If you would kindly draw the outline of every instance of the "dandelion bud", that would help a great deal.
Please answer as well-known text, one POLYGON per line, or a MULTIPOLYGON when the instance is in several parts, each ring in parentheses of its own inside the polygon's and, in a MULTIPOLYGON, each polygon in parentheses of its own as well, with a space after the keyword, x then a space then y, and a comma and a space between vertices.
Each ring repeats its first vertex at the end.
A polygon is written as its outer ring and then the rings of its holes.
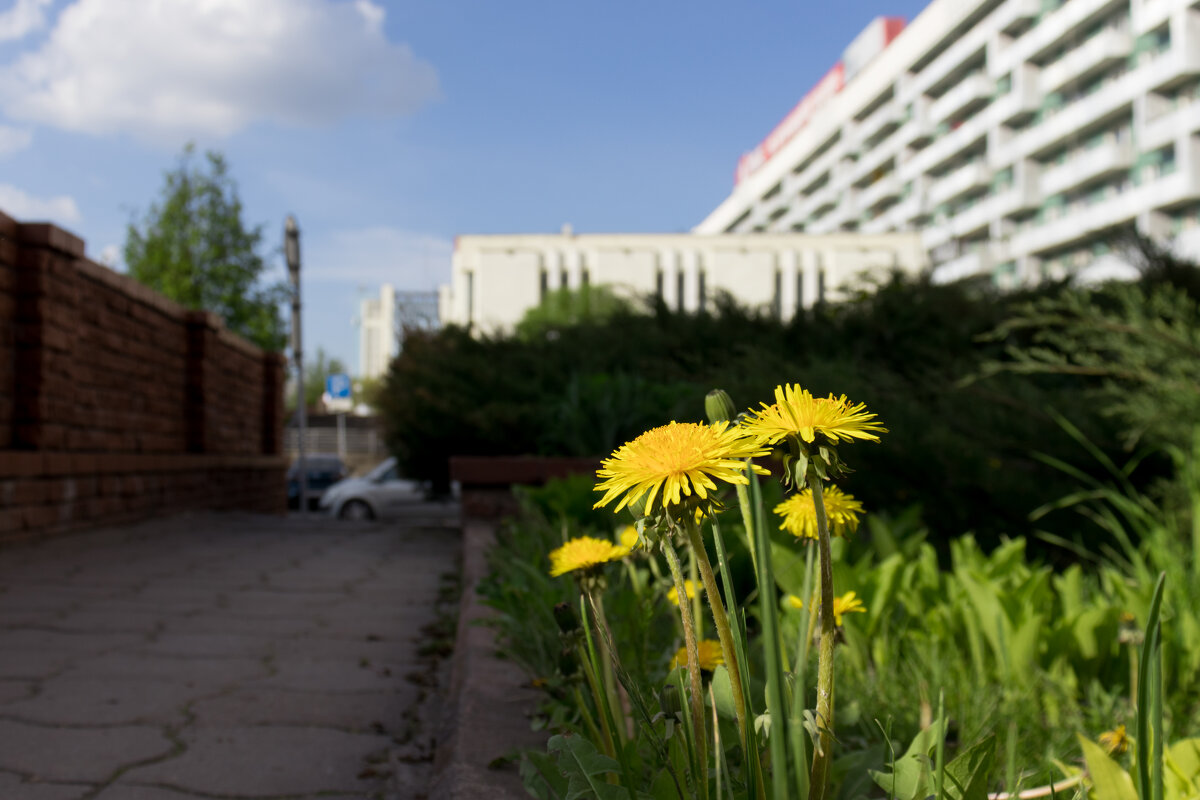
POLYGON ((565 647, 560 652, 557 664, 559 672, 565 677, 570 677, 574 675, 578 668, 578 661, 574 647, 565 647))
POLYGON ((708 393, 705 399, 705 405, 706 415, 710 423, 725 422, 731 421, 737 416, 737 411, 728 393, 720 389, 714 389, 708 393))
POLYGON ((662 711, 669 717, 676 716, 681 712, 682 708, 677 687, 669 683, 664 686, 659 698, 662 711))
POLYGON ((579 623, 571 605, 565 602, 560 602, 554 606, 553 613, 554 618, 559 628, 562 633, 568 635, 572 634, 579 629, 579 623))

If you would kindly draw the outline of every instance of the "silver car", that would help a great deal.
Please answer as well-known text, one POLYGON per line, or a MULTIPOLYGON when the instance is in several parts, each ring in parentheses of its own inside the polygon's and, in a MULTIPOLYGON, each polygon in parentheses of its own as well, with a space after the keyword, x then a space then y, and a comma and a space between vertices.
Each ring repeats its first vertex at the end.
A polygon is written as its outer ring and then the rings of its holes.
POLYGON ((404 507, 423 500, 427 491, 427 483, 399 477, 395 458, 388 458, 363 476, 347 478, 329 487, 321 497, 320 508, 335 517, 350 520, 371 520, 394 515, 404 507))

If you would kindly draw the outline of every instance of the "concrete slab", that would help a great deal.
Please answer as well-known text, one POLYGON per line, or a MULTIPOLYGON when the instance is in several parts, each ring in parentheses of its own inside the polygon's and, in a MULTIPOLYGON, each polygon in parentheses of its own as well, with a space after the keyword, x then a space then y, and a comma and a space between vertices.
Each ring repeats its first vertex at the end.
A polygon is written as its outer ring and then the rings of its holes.
POLYGON ((123 767, 164 757, 172 753, 175 747, 161 729, 148 726, 119 726, 99 728, 59 728, 0 719, 0 770, 18 773, 43 781, 105 783, 123 767))
POLYGON ((186 707, 194 700, 217 691, 215 686, 185 686, 176 681, 151 680, 129 675, 120 678, 70 677, 61 676, 42 682, 37 695, 3 706, 3 714, 7 718, 53 725, 180 725, 186 721, 186 707))
POLYGON ((0 679, 41 679, 55 675, 67 668, 77 657, 73 653, 57 650, 26 650, 4 649, 0 645, 0 679))
POLYGON ((317 692, 332 689, 341 692, 380 692, 395 691, 405 680, 405 676, 421 667, 415 663, 379 663, 356 661, 317 659, 293 659, 274 662, 274 673, 268 677, 246 682, 245 686, 258 689, 262 688, 317 692))
POLYGON ((418 700, 419 688, 403 681, 392 691, 371 692, 301 691, 266 688, 244 688, 196 702, 191 708, 197 727, 215 727, 278 724, 334 728, 349 732, 398 735, 406 728, 405 710, 418 700))
POLYGON ((36 687, 36 682, 31 680, 18 680, 0 679, 0 706, 27 698, 33 695, 36 687))
POLYGON ((188 687, 201 685, 218 688, 268 676, 273 673, 268 660, 262 658, 190 657, 158 656, 122 651, 76 660, 61 673, 65 676, 105 678, 127 678, 134 676, 141 680, 169 680, 188 687))
POLYGON ((27 782, 17 775, 0 773, 0 797, 16 800, 83 800, 89 792, 94 791, 94 786, 81 784, 55 784, 40 782, 27 782))
POLYGON ((115 785, 103 790, 91 800, 208 800, 205 796, 158 787, 144 786, 115 785))
POLYGON ((422 627, 434 619, 439 575, 456 568, 457 541, 394 525, 361 526, 352 531, 334 521, 296 521, 248 515, 200 515, 87 533, 3 550, 0 566, 0 800, 190 800, 203 797, 313 797, 400 800, 427 794, 430 766, 414 743, 427 739, 417 728, 430 718, 430 688, 406 680, 410 673, 430 674, 417 656, 422 627))
POLYGON ((222 657, 260 659, 271 655, 271 642, 259 636, 227 633, 199 633, 170 631, 162 633, 149 642, 130 649, 142 654, 158 656, 193 657, 222 657))
POLYGON ((202 794, 244 797, 275 797, 281 795, 313 795, 323 792, 364 793, 376 783, 373 779, 358 777, 370 763, 389 747, 391 739, 377 735, 355 734, 321 728, 259 727, 203 728, 189 731, 185 738, 185 751, 176 758, 129 770, 118 780, 117 785, 153 784, 202 794))

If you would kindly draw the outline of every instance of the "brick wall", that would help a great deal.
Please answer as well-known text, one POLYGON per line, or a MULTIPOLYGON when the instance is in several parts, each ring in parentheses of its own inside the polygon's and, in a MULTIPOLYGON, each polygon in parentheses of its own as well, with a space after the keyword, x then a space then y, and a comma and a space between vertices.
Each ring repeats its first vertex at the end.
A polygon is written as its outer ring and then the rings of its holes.
POLYGON ((68 528, 115 522, 190 509, 214 508, 282 512, 286 503, 282 443, 284 364, 281 355, 264 352, 224 329, 221 319, 208 312, 187 310, 133 280, 86 259, 81 238, 47 224, 21 224, 0 212, 0 541, 30 537, 68 528))

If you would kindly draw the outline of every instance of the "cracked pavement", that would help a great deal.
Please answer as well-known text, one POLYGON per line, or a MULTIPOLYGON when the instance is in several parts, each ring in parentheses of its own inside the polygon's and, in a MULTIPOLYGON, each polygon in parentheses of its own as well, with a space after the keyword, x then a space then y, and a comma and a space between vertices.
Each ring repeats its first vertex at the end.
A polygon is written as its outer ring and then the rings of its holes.
POLYGON ((4 800, 193 800, 197 798, 267 798, 271 800, 423 798, 429 781, 439 684, 444 685, 445 664, 429 654, 455 604, 460 542, 458 512, 455 506, 418 504, 397 522, 362 524, 241 514, 197 514, 63 536, 38 543, 0 548, 0 797, 4 800))

